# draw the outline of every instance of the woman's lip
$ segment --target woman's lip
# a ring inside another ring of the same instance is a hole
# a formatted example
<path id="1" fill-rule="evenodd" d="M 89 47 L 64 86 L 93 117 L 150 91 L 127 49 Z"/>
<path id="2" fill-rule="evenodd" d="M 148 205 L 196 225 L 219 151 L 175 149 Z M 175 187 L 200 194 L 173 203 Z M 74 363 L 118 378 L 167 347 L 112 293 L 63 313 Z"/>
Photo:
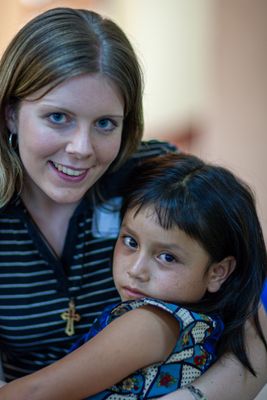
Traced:
<path id="1" fill-rule="evenodd" d="M 59 163 L 54 161 L 51 161 L 53 165 L 57 170 L 66 174 L 77 176 L 85 173 L 88 169 L 89 168 L 79 168 L 72 166 L 64 164 Z"/>
<path id="2" fill-rule="evenodd" d="M 87 175 L 90 169 L 81 169 L 68 167 L 62 166 L 62 164 L 57 163 L 50 161 L 49 163 L 58 176 L 65 181 L 72 182 L 79 182 L 83 180 Z M 60 168 L 57 167 L 60 166 Z"/>

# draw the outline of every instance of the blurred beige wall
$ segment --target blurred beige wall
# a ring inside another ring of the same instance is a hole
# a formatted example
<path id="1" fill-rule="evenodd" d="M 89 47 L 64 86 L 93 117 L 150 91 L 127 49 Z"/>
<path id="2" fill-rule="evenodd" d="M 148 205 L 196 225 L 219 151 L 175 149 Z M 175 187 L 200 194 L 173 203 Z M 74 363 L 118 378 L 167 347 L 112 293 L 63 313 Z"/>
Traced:
<path id="1" fill-rule="evenodd" d="M 258 202 L 258 208 L 264 230 L 265 239 L 267 239 L 267 182 L 266 178 L 267 164 L 266 150 L 267 146 L 267 1 L 263 0 L 214 0 L 214 4 L 213 27 L 213 45 L 210 57 L 210 70 L 211 74 L 208 84 L 209 93 L 205 113 L 206 123 L 204 133 L 199 142 L 195 144 L 195 151 L 203 157 L 216 162 L 220 162 L 231 168 L 245 179 L 255 191 Z"/>
<path id="2" fill-rule="evenodd" d="M 0 54 L 13 35 L 26 21 L 44 9 L 60 6 L 91 8 L 113 18 L 126 32 L 132 41 L 143 65 L 145 76 L 144 104 L 145 108 L 146 137 L 157 137 L 182 143 L 180 139 L 184 132 L 188 133 L 188 127 L 192 127 L 196 134 L 191 141 L 186 143 L 185 149 L 209 160 L 221 163 L 231 168 L 249 182 L 255 190 L 258 198 L 258 207 L 267 239 L 267 187 L 265 175 L 267 168 L 267 158 L 264 153 L 267 146 L 267 51 L 267 0 L 87 0 L 9 0 L 0 4 Z"/>

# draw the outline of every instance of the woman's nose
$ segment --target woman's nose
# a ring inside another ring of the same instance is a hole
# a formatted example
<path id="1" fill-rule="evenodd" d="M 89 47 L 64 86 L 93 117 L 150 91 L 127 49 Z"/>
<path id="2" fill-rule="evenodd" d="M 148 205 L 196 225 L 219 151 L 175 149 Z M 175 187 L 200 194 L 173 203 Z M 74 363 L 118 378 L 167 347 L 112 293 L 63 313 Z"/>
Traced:
<path id="1" fill-rule="evenodd" d="M 66 147 L 66 151 L 70 154 L 74 155 L 78 158 L 84 158 L 89 156 L 94 153 L 91 137 L 90 132 L 90 130 L 88 129 L 83 128 L 78 130 L 72 134 L 72 136 L 69 140 Z"/>

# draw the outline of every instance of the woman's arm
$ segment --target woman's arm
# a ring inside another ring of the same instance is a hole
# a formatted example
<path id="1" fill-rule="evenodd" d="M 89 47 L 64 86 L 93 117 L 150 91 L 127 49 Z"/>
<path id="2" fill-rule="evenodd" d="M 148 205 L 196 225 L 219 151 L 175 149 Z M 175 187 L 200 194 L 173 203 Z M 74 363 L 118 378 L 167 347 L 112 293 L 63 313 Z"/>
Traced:
<path id="1" fill-rule="evenodd" d="M 39 371 L 5 385 L 0 391 L 0 400 L 56 400 L 60 399 L 69 400 L 78 400 L 99 392 L 113 385 L 138 369 L 166 359 L 173 349 L 177 340 L 178 332 L 178 322 L 168 313 L 150 306 L 146 306 L 128 312 L 112 322 L 101 332 L 82 346 L 59 361 Z"/>
<path id="2" fill-rule="evenodd" d="M 267 354 L 264 346 L 251 323 L 248 321 L 246 328 L 246 340 L 249 357 L 257 374 L 256 379 L 251 373 L 245 369 L 235 357 L 230 355 L 225 355 L 218 361 L 203 375 L 194 382 L 195 387 L 199 388 L 207 398 L 209 400 L 234 400 L 239 399 L 246 400 L 250 400 L 254 399 L 261 389 L 267 382 Z M 192 396 L 187 389 L 181 389 L 166 396 L 162 397 L 162 400 L 193 400 Z M 265 338 L 267 341 L 267 315 L 262 305 L 259 312 L 260 321 Z"/>

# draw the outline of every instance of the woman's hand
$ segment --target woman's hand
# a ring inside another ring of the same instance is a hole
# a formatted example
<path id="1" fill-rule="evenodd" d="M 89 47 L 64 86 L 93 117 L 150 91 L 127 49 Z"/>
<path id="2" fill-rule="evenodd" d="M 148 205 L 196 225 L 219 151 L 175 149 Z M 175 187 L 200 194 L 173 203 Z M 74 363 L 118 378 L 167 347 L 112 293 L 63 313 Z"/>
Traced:
<path id="1" fill-rule="evenodd" d="M 240 363 L 233 355 L 228 354 L 224 356 L 219 360 L 203 375 L 194 382 L 194 385 L 201 390 L 208 400 L 235 400 L 241 398 L 244 400 L 253 400 L 267 382 L 267 352 L 261 340 L 257 334 L 252 324 L 248 321 L 246 327 L 246 343 L 250 360 L 257 374 L 256 378 L 247 370 Z M 193 400 L 193 397 L 187 389 L 181 389 L 163 397 L 162 400 Z M 259 317 L 261 325 L 266 340 L 267 342 L 267 315 L 262 305 L 259 311 Z"/>

